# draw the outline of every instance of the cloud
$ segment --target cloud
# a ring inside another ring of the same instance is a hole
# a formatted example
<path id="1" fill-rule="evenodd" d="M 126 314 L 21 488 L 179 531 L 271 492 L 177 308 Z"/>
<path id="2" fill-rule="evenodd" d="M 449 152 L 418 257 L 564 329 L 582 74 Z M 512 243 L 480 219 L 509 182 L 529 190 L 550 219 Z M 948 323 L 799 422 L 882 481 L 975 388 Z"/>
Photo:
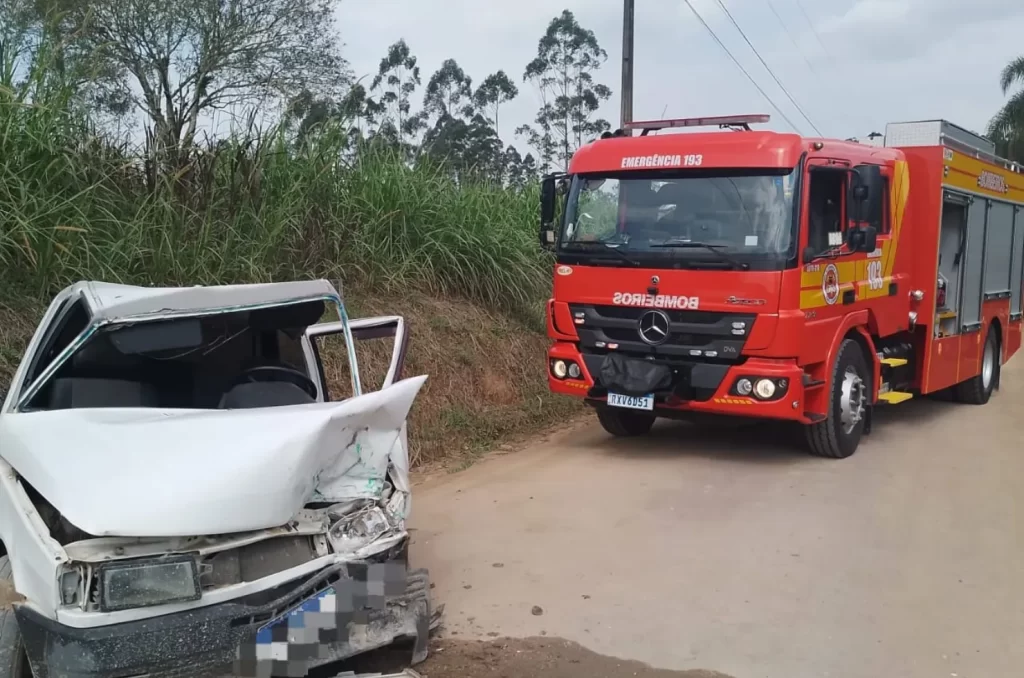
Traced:
<path id="1" fill-rule="evenodd" d="M 885 122 L 940 117 L 980 131 L 1003 102 L 997 75 L 1006 62 L 1024 52 L 1019 38 L 1024 32 L 1024 4 L 1018 0 L 972 0 L 967 9 L 963 0 L 829 0 L 722 0 L 765 61 L 818 129 L 827 136 L 850 137 L 884 130 Z M 602 116 L 617 124 L 622 4 L 609 1 L 564 0 L 554 6 L 548 0 L 343 0 L 338 15 L 347 57 L 358 74 L 372 74 L 391 43 L 403 37 L 420 60 L 424 83 L 445 58 L 455 58 L 477 82 L 501 68 L 520 84 L 521 96 L 503 109 L 501 135 L 509 142 L 517 125 L 531 122 L 539 102 L 531 87 L 522 83 L 522 73 L 549 21 L 564 7 L 572 10 L 582 25 L 594 31 L 610 58 L 597 79 L 611 87 L 616 95 L 601 110 Z M 634 117 L 638 119 L 757 112 L 770 112 L 774 129 L 790 130 L 782 115 L 761 96 L 694 16 L 684 0 L 647 0 L 636 3 Z M 783 113 L 805 134 L 814 130 L 782 92 L 714 0 L 691 0 L 692 5 Z"/>

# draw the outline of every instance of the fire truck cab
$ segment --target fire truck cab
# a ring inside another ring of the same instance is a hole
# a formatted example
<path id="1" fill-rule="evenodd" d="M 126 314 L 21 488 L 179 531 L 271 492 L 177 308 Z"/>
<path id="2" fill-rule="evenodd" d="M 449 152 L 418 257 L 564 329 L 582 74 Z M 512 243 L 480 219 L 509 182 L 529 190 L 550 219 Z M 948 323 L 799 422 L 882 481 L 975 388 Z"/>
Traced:
<path id="1" fill-rule="evenodd" d="M 999 385 L 1000 367 L 1021 345 L 1024 250 L 1024 178 L 1020 167 L 997 157 L 991 141 L 942 120 L 889 124 L 883 147 L 749 129 L 768 115 L 638 122 L 578 149 L 566 173 L 546 176 L 542 184 L 540 240 L 555 256 L 553 295 L 547 306 L 549 387 L 555 392 L 586 399 L 607 431 L 620 437 L 646 434 L 658 417 L 683 418 L 694 412 L 787 420 L 803 424 L 811 452 L 829 458 L 848 458 L 871 427 L 872 408 L 946 390 L 960 403 L 985 404 Z M 708 127 L 720 130 L 658 134 L 670 128 Z"/>

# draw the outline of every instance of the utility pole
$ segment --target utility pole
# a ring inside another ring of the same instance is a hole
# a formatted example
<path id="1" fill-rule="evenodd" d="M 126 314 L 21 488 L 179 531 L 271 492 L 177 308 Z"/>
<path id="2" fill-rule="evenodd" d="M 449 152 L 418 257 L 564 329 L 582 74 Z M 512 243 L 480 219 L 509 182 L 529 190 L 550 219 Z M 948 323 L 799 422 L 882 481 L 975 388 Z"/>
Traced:
<path id="1" fill-rule="evenodd" d="M 632 122 L 633 114 L 632 108 L 633 92 L 634 28 L 635 0 L 624 0 L 623 34 L 622 53 L 621 116 L 620 127 L 624 129 L 626 124 Z"/>

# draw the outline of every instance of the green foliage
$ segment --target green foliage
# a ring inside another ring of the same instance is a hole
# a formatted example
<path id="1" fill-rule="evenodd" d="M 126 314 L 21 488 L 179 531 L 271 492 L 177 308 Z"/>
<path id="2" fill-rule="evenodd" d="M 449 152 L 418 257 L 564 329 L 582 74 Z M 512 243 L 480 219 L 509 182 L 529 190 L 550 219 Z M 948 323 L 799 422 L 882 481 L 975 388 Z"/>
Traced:
<path id="1" fill-rule="evenodd" d="M 538 162 L 502 141 L 498 133 L 499 109 L 518 95 L 518 88 L 503 70 L 486 76 L 477 87 L 458 63 L 447 59 L 422 89 L 423 107 L 417 112 L 413 104 L 422 83 L 418 62 L 403 39 L 392 44 L 370 81 L 351 84 L 333 29 L 334 0 L 242 0 L 228 4 L 193 0 L 171 6 L 147 0 L 99 0 L 85 4 L 64 0 L 0 0 L 0 275 L 7 297 L 21 293 L 43 298 L 74 280 L 97 279 L 142 284 L 208 284 L 318 277 L 398 291 L 409 289 L 466 297 L 503 310 L 534 317 L 550 286 L 550 262 L 536 245 Z M 548 127 L 564 131 L 563 151 L 606 123 L 589 118 L 607 92 L 590 77 L 605 56 L 591 33 L 579 27 L 569 12 L 552 21 L 537 60 L 526 70 L 543 87 L 577 87 Z M 285 103 L 279 123 L 261 131 L 251 126 L 225 137 L 200 142 L 198 121 L 205 112 L 239 104 L 255 121 L 256 101 Z M 117 140 L 104 122 L 133 109 L 146 121 L 148 145 L 144 151 Z M 559 55 L 572 59 L 574 73 L 551 71 Z"/>
<path id="2" fill-rule="evenodd" d="M 999 154 L 1009 159 L 1024 163 L 1024 55 L 1009 62 L 1000 74 L 1000 85 L 1004 95 L 1010 95 L 1006 103 L 989 123 L 988 135 L 996 142 Z M 1014 87 L 1020 88 L 1013 92 Z"/>
<path id="3" fill-rule="evenodd" d="M 222 141 L 194 154 L 179 177 L 153 182 L 142 165 L 124 150 L 94 140 L 86 124 L 67 113 L 60 98 L 28 104 L 6 97 L 0 100 L 0 269 L 6 294 L 21 292 L 44 296 L 77 279 L 100 279 L 141 284 L 205 284 L 323 277 L 399 290 L 411 288 L 467 297 L 497 308 L 532 314 L 549 286 L 549 268 L 535 243 L 537 193 L 534 188 L 516 190 L 466 181 L 458 184 L 442 167 L 424 161 L 411 166 L 390 148 L 363 147 L 352 164 L 345 160 L 348 137 L 345 128 L 329 123 L 298 150 L 288 142 L 284 129 Z"/>
<path id="4" fill-rule="evenodd" d="M 572 12 L 565 9 L 561 15 L 551 20 L 544 36 L 539 40 L 537 57 L 526 66 L 523 80 L 532 82 L 540 93 L 542 104 L 535 119 L 535 127 L 521 126 L 516 133 L 524 136 L 537 151 L 544 169 L 567 169 L 572 156 L 579 147 L 611 127 L 606 120 L 594 118 L 600 104 L 611 98 L 611 89 L 595 81 L 594 75 L 607 58 L 607 54 L 600 46 L 593 32 L 580 26 Z"/>
<path id="5" fill-rule="evenodd" d="M 378 71 L 371 85 L 371 90 L 379 95 L 376 102 L 371 102 L 367 109 L 367 118 L 376 123 L 376 133 L 383 136 L 395 147 L 412 156 L 415 152 L 415 145 L 406 139 L 414 139 L 419 132 L 427 126 L 424 113 L 413 114 L 411 108 L 411 98 L 421 83 L 420 69 L 405 40 L 399 40 L 390 47 L 387 56 L 382 59 Z"/>
<path id="6" fill-rule="evenodd" d="M 490 116 L 486 121 L 493 126 L 495 131 L 500 137 L 500 130 L 498 124 L 498 114 L 501 105 L 515 99 L 518 95 L 518 88 L 502 69 L 486 78 L 474 94 L 474 102 L 477 108 Z"/>
<path id="7" fill-rule="evenodd" d="M 342 91 L 350 80 L 345 61 L 341 58 L 339 37 L 334 29 L 334 15 L 339 0 L 234 0 L 229 3 L 206 0 L 180 0 L 171 3 L 155 0 L 6 0 L 10 5 L 23 8 L 34 19 L 29 23 L 60 51 L 59 70 L 72 73 L 92 98 L 87 102 L 116 114 L 137 113 L 147 119 L 153 156 L 167 172 L 178 172 L 196 140 L 200 119 L 214 111 L 286 102 L 305 91 L 328 97 Z"/>

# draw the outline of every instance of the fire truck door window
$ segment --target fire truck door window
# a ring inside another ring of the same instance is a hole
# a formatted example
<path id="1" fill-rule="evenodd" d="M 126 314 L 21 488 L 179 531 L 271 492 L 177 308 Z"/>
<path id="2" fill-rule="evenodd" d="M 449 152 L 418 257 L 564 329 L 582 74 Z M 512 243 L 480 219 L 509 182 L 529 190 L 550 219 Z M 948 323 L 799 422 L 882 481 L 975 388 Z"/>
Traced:
<path id="1" fill-rule="evenodd" d="M 959 297 L 960 283 L 960 270 L 966 244 L 967 207 L 963 201 L 946 200 L 943 205 L 940 230 L 939 257 L 939 279 L 936 284 L 941 288 L 945 288 L 945 302 L 941 308 L 957 311 L 956 304 Z"/>
<path id="2" fill-rule="evenodd" d="M 811 172 L 808 208 L 808 244 L 816 254 L 842 243 L 842 232 L 845 221 L 843 197 L 845 193 L 845 173 L 836 171 L 820 170 Z"/>

